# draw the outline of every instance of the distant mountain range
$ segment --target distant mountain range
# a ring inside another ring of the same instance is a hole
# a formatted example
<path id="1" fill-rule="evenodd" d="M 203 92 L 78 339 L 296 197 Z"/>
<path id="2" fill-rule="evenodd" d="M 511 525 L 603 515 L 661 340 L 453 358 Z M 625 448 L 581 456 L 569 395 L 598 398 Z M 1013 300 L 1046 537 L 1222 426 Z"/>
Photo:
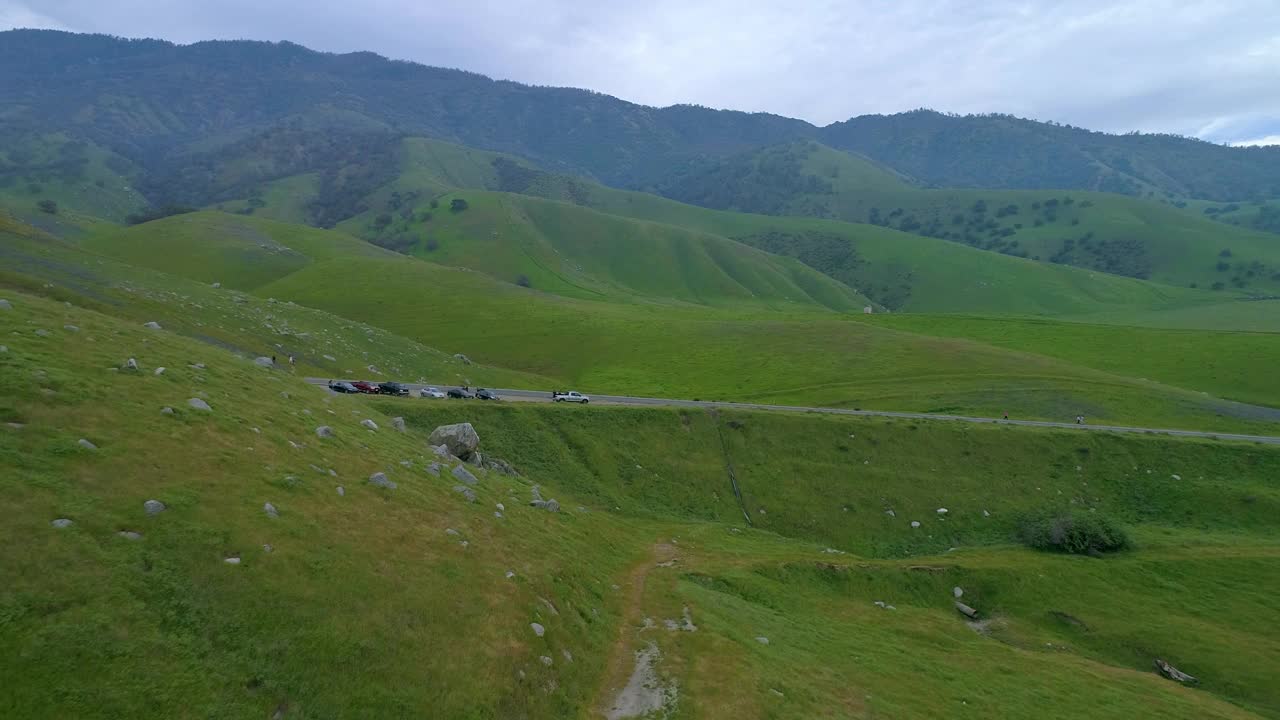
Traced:
<path id="1" fill-rule="evenodd" d="M 389 60 L 368 52 L 339 55 L 316 52 L 291 43 L 216 41 L 189 45 L 42 30 L 0 32 L 0 136 L 13 151 L 0 172 L 12 176 L 22 171 L 24 139 L 54 132 L 110 150 L 122 176 L 134 177 L 152 202 L 215 192 L 218 154 L 227 147 L 270 143 L 283 177 L 301 171 L 325 172 L 350 163 L 352 146 L 374 156 L 392 138 L 419 135 L 523 156 L 552 171 L 581 175 L 621 188 L 668 192 L 738 154 L 803 139 L 862 156 L 918 187 L 1093 190 L 1156 198 L 1243 201 L 1280 198 L 1280 148 L 1233 148 L 1169 135 L 1114 135 L 1000 115 L 958 116 L 923 110 L 888 116 L 865 116 L 823 127 L 780 116 L 684 106 L 651 108 L 586 90 L 532 87 L 462 71 Z"/>

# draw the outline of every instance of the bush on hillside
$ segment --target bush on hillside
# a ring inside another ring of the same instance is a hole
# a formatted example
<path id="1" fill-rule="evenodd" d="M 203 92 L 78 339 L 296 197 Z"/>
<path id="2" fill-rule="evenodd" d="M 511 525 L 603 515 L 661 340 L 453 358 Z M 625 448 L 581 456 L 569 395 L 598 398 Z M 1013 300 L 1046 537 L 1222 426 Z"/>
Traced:
<path id="1" fill-rule="evenodd" d="M 1126 549 L 1131 545 L 1127 535 L 1119 524 L 1101 513 L 1069 509 L 1053 509 L 1028 514 L 1019 522 L 1019 536 L 1024 544 L 1037 549 L 1079 554 L 1097 555 Z"/>
<path id="2" fill-rule="evenodd" d="M 469 206 L 466 200 L 461 198 L 454 198 L 450 204 L 450 210 L 455 213 L 465 211 Z"/>

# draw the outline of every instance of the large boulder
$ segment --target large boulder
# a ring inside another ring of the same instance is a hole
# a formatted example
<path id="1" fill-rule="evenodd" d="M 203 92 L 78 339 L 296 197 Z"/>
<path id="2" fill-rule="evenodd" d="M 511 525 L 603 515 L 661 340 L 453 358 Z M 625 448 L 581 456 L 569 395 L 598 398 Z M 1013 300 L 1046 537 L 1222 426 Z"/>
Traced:
<path id="1" fill-rule="evenodd" d="M 444 445 L 452 455 L 463 459 L 468 458 L 479 445 L 479 437 L 471 423 L 460 423 L 438 427 L 430 434 L 429 443 L 434 446 Z"/>

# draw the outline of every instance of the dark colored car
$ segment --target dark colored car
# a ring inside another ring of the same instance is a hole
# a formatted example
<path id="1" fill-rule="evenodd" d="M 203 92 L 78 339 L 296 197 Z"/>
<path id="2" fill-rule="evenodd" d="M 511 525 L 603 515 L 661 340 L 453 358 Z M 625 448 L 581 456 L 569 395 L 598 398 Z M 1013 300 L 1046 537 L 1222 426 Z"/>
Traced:
<path id="1" fill-rule="evenodd" d="M 343 381 L 335 381 L 331 380 L 328 385 L 328 387 L 331 391 L 339 393 L 356 393 L 361 392 L 356 388 L 350 383 Z"/>
<path id="2" fill-rule="evenodd" d="M 378 385 L 364 381 L 358 381 L 351 384 L 358 392 L 368 394 L 380 394 L 381 391 Z"/>
<path id="3" fill-rule="evenodd" d="M 498 395 L 492 391 L 487 389 L 481 388 L 476 391 L 475 397 L 482 400 L 492 400 L 496 401 L 500 399 Z"/>
<path id="4" fill-rule="evenodd" d="M 378 386 L 381 394 L 407 397 L 410 393 L 409 388 L 402 384 L 395 382 L 383 382 Z"/>
<path id="5" fill-rule="evenodd" d="M 447 392 L 447 397 L 453 399 L 473 399 L 475 396 L 466 389 L 458 388 L 450 388 Z"/>

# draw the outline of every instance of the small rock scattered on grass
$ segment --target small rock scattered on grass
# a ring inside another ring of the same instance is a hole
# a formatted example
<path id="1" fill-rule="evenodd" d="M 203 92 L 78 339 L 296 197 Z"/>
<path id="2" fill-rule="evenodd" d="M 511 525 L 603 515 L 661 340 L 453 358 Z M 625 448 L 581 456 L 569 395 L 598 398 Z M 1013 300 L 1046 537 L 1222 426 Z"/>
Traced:
<path id="1" fill-rule="evenodd" d="M 208 403 L 202 399 L 198 398 L 190 398 L 187 402 L 190 407 L 194 409 L 207 412 L 212 410 Z"/>
<path id="2" fill-rule="evenodd" d="M 360 424 L 364 427 L 372 431 L 376 431 L 378 429 L 378 425 L 374 421 L 370 419 L 363 419 Z"/>
<path id="3" fill-rule="evenodd" d="M 279 514 L 277 509 L 272 503 L 266 502 L 263 507 L 264 512 L 268 517 L 273 518 L 277 518 Z"/>
<path id="4" fill-rule="evenodd" d="M 475 491 L 464 485 L 455 485 L 453 488 L 454 491 L 462 495 L 470 502 L 476 502 L 477 498 Z"/>
<path id="5" fill-rule="evenodd" d="M 338 495 L 341 496 L 345 496 L 345 488 L 342 486 L 337 486 L 336 490 Z"/>
<path id="6" fill-rule="evenodd" d="M 86 439 L 82 438 L 77 441 L 77 445 L 82 448 L 89 450 L 97 450 L 98 448 L 94 443 Z"/>
<path id="7" fill-rule="evenodd" d="M 531 623 L 530 627 L 533 631 L 537 637 L 543 637 L 545 633 L 545 627 L 538 623 Z M 67 521 L 68 523 L 71 521 Z"/>
<path id="8" fill-rule="evenodd" d="M 407 428 L 404 418 L 399 416 L 391 419 L 391 424 L 393 428 L 401 432 L 405 432 Z"/>
<path id="9" fill-rule="evenodd" d="M 371 475 L 368 481 L 369 484 L 390 489 L 395 489 L 398 487 L 396 483 L 389 480 L 386 474 L 382 472 L 378 472 Z"/>
<path id="10" fill-rule="evenodd" d="M 757 642 L 763 645 L 768 645 L 770 641 L 768 637 L 762 636 L 757 636 L 755 639 Z"/>
<path id="11" fill-rule="evenodd" d="M 460 465 L 453 468 L 451 472 L 454 478 L 468 485 L 474 486 L 478 484 L 479 480 L 468 470 L 464 467 Z"/>
<path id="12" fill-rule="evenodd" d="M 70 526 L 75 523 L 73 521 L 67 518 L 58 518 L 51 521 L 51 525 L 55 528 L 65 528 Z"/>
<path id="13" fill-rule="evenodd" d="M 154 330 L 158 330 L 162 329 L 161 325 L 157 322 L 151 321 L 144 324 L 145 328 Z"/>
<path id="14" fill-rule="evenodd" d="M 135 541 L 143 538 L 142 534 L 135 531 L 120 531 L 116 534 L 121 537 L 126 539 Z"/>
<path id="15" fill-rule="evenodd" d="M 150 499 L 144 502 L 144 510 L 149 515 L 154 515 L 164 511 L 168 507 L 162 502 L 154 499 Z"/>
<path id="16" fill-rule="evenodd" d="M 333 437 L 334 433 L 332 428 L 329 426 L 318 426 L 315 431 L 317 437 L 322 438 L 328 438 Z"/>

